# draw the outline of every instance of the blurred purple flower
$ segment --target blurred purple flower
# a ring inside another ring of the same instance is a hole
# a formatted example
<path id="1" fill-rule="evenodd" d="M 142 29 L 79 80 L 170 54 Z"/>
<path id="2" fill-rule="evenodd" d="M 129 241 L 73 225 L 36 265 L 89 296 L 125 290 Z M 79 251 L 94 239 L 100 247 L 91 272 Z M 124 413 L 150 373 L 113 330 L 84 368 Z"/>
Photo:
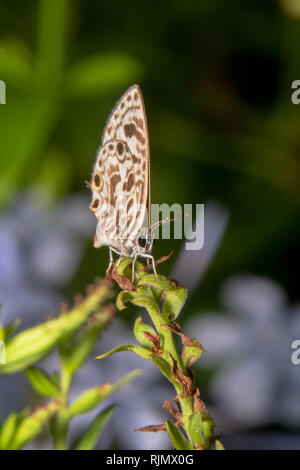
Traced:
<path id="1" fill-rule="evenodd" d="M 197 337 L 207 351 L 202 360 L 203 365 L 216 367 L 216 373 L 211 384 L 211 393 L 216 405 L 214 415 L 222 430 L 259 425 L 273 424 L 300 425 L 300 369 L 291 362 L 291 344 L 294 339 L 300 339 L 300 306 L 290 307 L 283 291 L 277 284 L 266 278 L 249 275 L 241 275 L 229 279 L 224 285 L 221 291 L 221 299 L 226 312 L 208 312 L 189 321 L 186 326 L 187 333 Z"/>
<path id="2" fill-rule="evenodd" d="M 25 325 L 32 321 L 37 316 L 56 308 L 58 303 L 62 298 L 59 288 L 63 287 L 75 273 L 81 258 L 84 246 L 84 239 L 91 236 L 95 225 L 93 216 L 88 211 L 88 199 L 81 195 L 69 197 L 56 206 L 49 206 L 41 197 L 39 201 L 29 193 L 19 197 L 8 210 L 0 215 L 0 301 L 3 306 L 3 321 L 7 322 L 18 316 L 25 320 Z"/>
<path id="3" fill-rule="evenodd" d="M 88 212 L 88 198 L 82 195 L 72 196 L 65 199 L 57 205 L 50 205 L 41 193 L 39 198 L 35 197 L 31 191 L 19 196 L 6 211 L 1 213 L 0 218 L 0 303 L 2 307 L 1 323 L 6 324 L 18 317 L 22 319 L 22 329 L 29 327 L 44 319 L 47 312 L 57 310 L 58 303 L 65 299 L 60 289 L 67 283 L 74 274 L 78 266 L 83 252 L 85 238 L 92 237 L 95 224 L 93 215 Z M 4 418 L 11 410 L 21 410 L 28 402 L 28 394 L 30 389 L 23 374 L 17 374 L 12 376 L 1 377 L 1 384 L 0 419 Z"/>

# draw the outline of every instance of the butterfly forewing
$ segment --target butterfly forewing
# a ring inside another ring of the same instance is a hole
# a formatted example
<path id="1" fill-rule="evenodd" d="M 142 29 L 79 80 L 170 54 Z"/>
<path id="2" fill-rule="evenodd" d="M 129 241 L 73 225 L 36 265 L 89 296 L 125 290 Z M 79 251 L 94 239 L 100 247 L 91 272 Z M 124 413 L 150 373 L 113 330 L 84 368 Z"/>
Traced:
<path id="1" fill-rule="evenodd" d="M 136 84 L 126 91 L 114 108 L 105 127 L 102 139 L 102 144 L 97 153 L 96 160 L 93 171 L 91 188 L 93 196 L 90 208 L 95 214 L 98 221 L 94 246 L 109 245 L 121 251 L 125 239 L 137 240 L 141 229 L 145 223 L 145 216 L 148 215 L 147 223 L 150 228 L 150 213 L 148 209 L 150 204 L 149 165 L 149 146 L 146 117 L 140 88 Z"/>

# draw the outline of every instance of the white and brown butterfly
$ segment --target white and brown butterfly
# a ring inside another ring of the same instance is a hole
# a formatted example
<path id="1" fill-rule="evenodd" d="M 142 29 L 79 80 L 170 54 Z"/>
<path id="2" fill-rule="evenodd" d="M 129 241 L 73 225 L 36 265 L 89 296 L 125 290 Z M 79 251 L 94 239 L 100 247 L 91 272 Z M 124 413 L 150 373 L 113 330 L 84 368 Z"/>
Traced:
<path id="1" fill-rule="evenodd" d="M 133 85 L 122 96 L 115 106 L 109 117 L 103 133 L 101 145 L 97 152 L 90 185 L 92 192 L 92 200 L 90 208 L 97 218 L 97 226 L 94 241 L 94 247 L 108 246 L 110 258 L 109 270 L 113 262 L 113 251 L 121 257 L 132 257 L 132 279 L 134 283 L 134 272 L 135 262 L 138 256 L 146 258 L 148 263 L 151 258 L 154 272 L 157 276 L 153 255 L 151 255 L 154 240 L 151 234 L 150 214 L 151 210 L 150 189 L 150 159 L 149 144 L 146 115 L 141 91 L 138 85 Z"/>

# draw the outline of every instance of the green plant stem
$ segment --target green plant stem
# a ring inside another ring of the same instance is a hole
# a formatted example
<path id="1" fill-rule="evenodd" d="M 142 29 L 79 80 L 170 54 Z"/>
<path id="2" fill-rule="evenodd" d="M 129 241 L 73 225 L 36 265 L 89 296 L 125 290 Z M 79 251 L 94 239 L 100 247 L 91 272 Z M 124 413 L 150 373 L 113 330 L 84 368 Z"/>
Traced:
<path id="1" fill-rule="evenodd" d="M 161 322 L 159 329 L 159 333 L 160 337 L 163 341 L 164 357 L 169 363 L 172 368 L 173 363 L 171 355 L 177 363 L 178 368 L 183 372 L 186 372 L 183 365 L 174 339 L 174 335 L 171 331 L 164 328 L 161 325 L 165 324 L 165 322 Z M 189 417 L 194 413 L 193 406 L 193 401 L 192 397 L 185 397 L 183 398 L 179 396 L 182 392 L 182 388 L 180 384 L 173 380 L 173 385 L 176 390 L 182 412 L 182 423 L 188 438 L 192 445 L 193 443 L 189 431 Z"/>
<path id="2" fill-rule="evenodd" d="M 59 410 L 57 414 L 55 426 L 54 441 L 54 446 L 55 450 L 67 450 L 67 440 L 69 423 L 69 419 L 67 414 L 68 402 L 68 397 L 71 384 L 72 380 L 72 374 L 67 367 L 65 367 L 64 363 L 61 356 L 61 378 L 60 382 L 61 394 L 61 399 L 63 403 Z"/>
<path id="3" fill-rule="evenodd" d="M 117 298 L 116 305 L 119 310 L 126 308 L 125 303 L 130 302 L 137 306 L 146 309 L 155 329 L 152 326 L 145 324 L 139 316 L 134 325 L 134 335 L 140 345 L 128 344 L 122 345 L 97 357 L 103 359 L 119 351 L 131 351 L 148 360 L 152 360 L 161 373 L 169 380 L 176 390 L 175 408 L 170 400 L 165 400 L 163 407 L 169 411 L 175 421 L 165 421 L 164 425 L 149 425 L 137 430 L 155 432 L 165 429 L 169 434 L 174 447 L 179 450 L 199 449 L 208 450 L 217 442 L 214 434 L 215 424 L 199 396 L 199 390 L 192 377 L 191 365 L 201 357 L 203 349 L 200 343 L 194 338 L 190 338 L 182 332 L 180 326 L 177 322 L 177 318 L 187 298 L 187 290 L 176 282 L 161 275 L 147 274 L 144 264 L 136 262 L 136 282 L 134 287 L 130 281 L 131 277 L 131 259 L 123 258 L 116 271 L 112 271 L 111 276 L 119 285 L 122 290 Z M 176 340 L 178 335 L 180 339 L 180 345 Z M 219 449 L 222 444 L 217 444 Z"/>

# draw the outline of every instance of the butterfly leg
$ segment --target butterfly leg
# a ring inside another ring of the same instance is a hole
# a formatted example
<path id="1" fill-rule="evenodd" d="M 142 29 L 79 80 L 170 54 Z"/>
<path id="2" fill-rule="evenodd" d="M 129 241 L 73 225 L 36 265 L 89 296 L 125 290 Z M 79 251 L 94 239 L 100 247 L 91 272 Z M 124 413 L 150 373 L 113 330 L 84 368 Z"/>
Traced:
<path id="1" fill-rule="evenodd" d="M 156 277 L 158 276 L 157 273 L 155 263 L 154 257 L 152 255 L 148 254 L 144 254 L 140 255 L 140 256 L 147 259 L 148 262 L 149 258 L 152 262 L 152 265 L 153 271 Z"/>
<path id="2" fill-rule="evenodd" d="M 120 254 L 119 258 L 116 264 L 115 268 L 116 270 L 119 265 L 121 261 L 121 259 L 125 256 L 122 254 Z"/>
<path id="3" fill-rule="evenodd" d="M 112 252 L 117 253 L 115 254 L 119 255 L 119 258 L 115 266 L 115 271 L 119 265 L 122 258 L 124 256 L 123 253 L 113 248 L 109 247 L 110 251 L 110 267 L 113 261 L 113 259 Z"/>
<path id="4" fill-rule="evenodd" d="M 134 255 L 132 263 L 132 282 L 134 285 L 135 277 L 135 264 L 137 257 L 137 255 Z"/>
<path id="5" fill-rule="evenodd" d="M 110 269 L 114 261 L 112 253 L 112 250 L 110 246 L 109 248 L 109 265 L 106 271 L 106 273 L 109 272 Z"/>

